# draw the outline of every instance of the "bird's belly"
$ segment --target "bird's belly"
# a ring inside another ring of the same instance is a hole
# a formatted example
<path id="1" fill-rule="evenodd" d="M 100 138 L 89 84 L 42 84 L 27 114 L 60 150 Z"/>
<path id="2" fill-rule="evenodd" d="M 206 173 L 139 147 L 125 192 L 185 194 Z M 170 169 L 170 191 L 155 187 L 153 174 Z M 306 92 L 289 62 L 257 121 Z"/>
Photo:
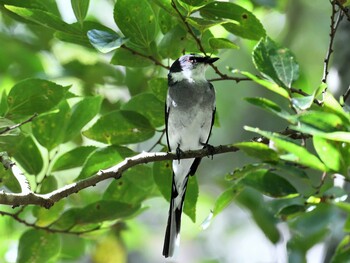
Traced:
<path id="1" fill-rule="evenodd" d="M 208 139 L 211 128 L 212 117 L 213 111 L 208 106 L 208 109 L 199 109 L 198 107 L 194 107 L 193 109 L 185 111 L 173 109 L 173 116 L 169 116 L 168 129 L 168 136 L 171 150 L 175 151 L 178 146 L 182 151 L 190 150 L 194 150 L 201 149 Z"/>

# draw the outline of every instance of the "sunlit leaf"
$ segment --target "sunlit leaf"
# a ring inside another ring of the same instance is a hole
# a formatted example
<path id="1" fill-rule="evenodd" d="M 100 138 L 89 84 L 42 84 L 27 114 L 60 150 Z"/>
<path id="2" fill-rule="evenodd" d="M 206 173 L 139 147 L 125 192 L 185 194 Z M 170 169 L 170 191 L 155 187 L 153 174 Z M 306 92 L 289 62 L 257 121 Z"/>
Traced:
<path id="1" fill-rule="evenodd" d="M 90 0 L 71 0 L 71 5 L 76 18 L 80 24 L 81 23 L 84 21 L 84 20 L 87 14 L 88 8 L 89 8 L 89 4 Z"/>
<path id="2" fill-rule="evenodd" d="M 235 146 L 242 150 L 247 154 L 252 157 L 254 157 L 260 159 L 264 161 L 277 161 L 278 159 L 278 154 L 273 149 L 269 148 L 269 146 L 265 144 L 257 142 L 241 142 L 236 144 L 235 145 Z"/>
<path id="3" fill-rule="evenodd" d="M 147 0 L 118 0 L 115 5 L 114 10 L 114 17 L 115 21 L 122 33 L 134 43 L 142 47 L 148 47 L 150 43 L 154 40 L 156 36 L 157 28 L 156 17 L 151 6 L 150 5 Z"/>
<path id="4" fill-rule="evenodd" d="M 235 184 L 235 185 L 226 190 L 220 194 L 220 195 L 216 200 L 214 205 L 213 212 L 214 216 L 215 216 L 222 212 L 234 199 L 240 192 L 242 189 L 242 185 L 238 184 Z"/>
<path id="5" fill-rule="evenodd" d="M 120 110 L 110 112 L 103 116 L 89 129 L 83 132 L 83 135 L 91 139 L 105 143 L 112 144 L 126 144 L 135 143 L 139 142 L 144 141 L 150 138 L 154 135 L 155 131 L 147 119 L 142 115 L 136 112 L 128 111 L 118 111 Z"/>
<path id="6" fill-rule="evenodd" d="M 53 166 L 52 171 L 57 171 L 69 169 L 82 166 L 86 159 L 97 147 L 93 146 L 81 146 L 67 152 L 62 155 L 56 160 L 55 161 Z"/>
<path id="7" fill-rule="evenodd" d="M 9 108 L 7 115 L 10 116 L 14 115 L 27 116 L 33 115 L 35 113 L 41 113 L 49 110 L 58 104 L 64 97 L 68 89 L 52 82 L 46 80 L 36 79 L 28 79 L 17 83 L 10 91 L 7 100 Z"/>
<path id="8" fill-rule="evenodd" d="M 109 168 L 117 164 L 122 161 L 127 157 L 134 155 L 133 151 L 125 147 L 117 146 L 113 145 L 102 148 L 99 148 L 90 154 L 86 160 L 80 173 L 77 179 L 78 180 L 84 179 L 98 172 L 99 170 Z"/>

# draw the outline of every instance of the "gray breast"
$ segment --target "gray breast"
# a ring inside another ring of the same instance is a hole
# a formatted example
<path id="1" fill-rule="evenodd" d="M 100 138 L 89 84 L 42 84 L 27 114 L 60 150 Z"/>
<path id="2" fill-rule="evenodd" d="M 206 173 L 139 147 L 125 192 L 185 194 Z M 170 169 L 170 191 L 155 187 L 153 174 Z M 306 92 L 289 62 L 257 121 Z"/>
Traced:
<path id="1" fill-rule="evenodd" d="M 185 110 L 192 107 L 207 107 L 213 105 L 215 100 L 215 92 L 213 87 L 209 82 L 191 83 L 187 81 L 182 81 L 170 86 L 168 91 L 170 97 L 176 104 L 178 108 Z"/>

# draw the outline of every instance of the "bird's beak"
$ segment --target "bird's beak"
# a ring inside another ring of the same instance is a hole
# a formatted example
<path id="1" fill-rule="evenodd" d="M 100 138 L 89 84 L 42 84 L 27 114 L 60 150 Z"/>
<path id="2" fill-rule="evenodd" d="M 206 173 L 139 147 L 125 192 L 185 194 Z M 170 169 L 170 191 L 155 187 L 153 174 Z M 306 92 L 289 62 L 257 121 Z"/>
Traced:
<path id="1" fill-rule="evenodd" d="M 203 62 L 207 64 L 211 64 L 215 62 L 220 58 L 216 57 L 212 57 L 214 58 L 207 56 L 205 58 L 204 56 Z"/>

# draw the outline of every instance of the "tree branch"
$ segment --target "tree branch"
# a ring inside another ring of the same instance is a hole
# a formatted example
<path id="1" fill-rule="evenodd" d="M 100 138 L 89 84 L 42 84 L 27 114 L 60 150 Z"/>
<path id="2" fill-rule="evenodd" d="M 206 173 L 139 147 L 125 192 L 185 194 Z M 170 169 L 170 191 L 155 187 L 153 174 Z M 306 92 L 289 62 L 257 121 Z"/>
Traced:
<path id="1" fill-rule="evenodd" d="M 26 120 L 17 124 L 16 124 L 12 126 L 5 127 L 4 129 L 0 131 L 0 134 L 3 134 L 10 131 L 20 127 L 21 126 L 32 121 L 32 120 L 38 116 L 38 115 L 36 112 L 35 114 Z"/>
<path id="2" fill-rule="evenodd" d="M 120 163 L 106 170 L 102 170 L 95 175 L 90 177 L 68 185 L 46 194 L 39 194 L 27 191 L 20 193 L 8 193 L 0 190 L 0 204 L 9 205 L 16 207 L 22 205 L 38 205 L 44 207 L 49 208 L 56 202 L 66 197 L 89 187 L 94 186 L 98 183 L 110 178 L 119 179 L 126 170 L 136 165 L 150 162 L 179 159 L 177 155 L 173 153 L 165 153 L 163 152 L 151 153 L 144 152 L 126 159 Z M 232 145 L 227 145 L 225 146 L 218 146 L 212 149 L 204 149 L 193 151 L 188 151 L 181 154 L 181 159 L 185 159 L 197 157 L 204 157 L 206 156 L 238 151 L 238 148 Z"/>

